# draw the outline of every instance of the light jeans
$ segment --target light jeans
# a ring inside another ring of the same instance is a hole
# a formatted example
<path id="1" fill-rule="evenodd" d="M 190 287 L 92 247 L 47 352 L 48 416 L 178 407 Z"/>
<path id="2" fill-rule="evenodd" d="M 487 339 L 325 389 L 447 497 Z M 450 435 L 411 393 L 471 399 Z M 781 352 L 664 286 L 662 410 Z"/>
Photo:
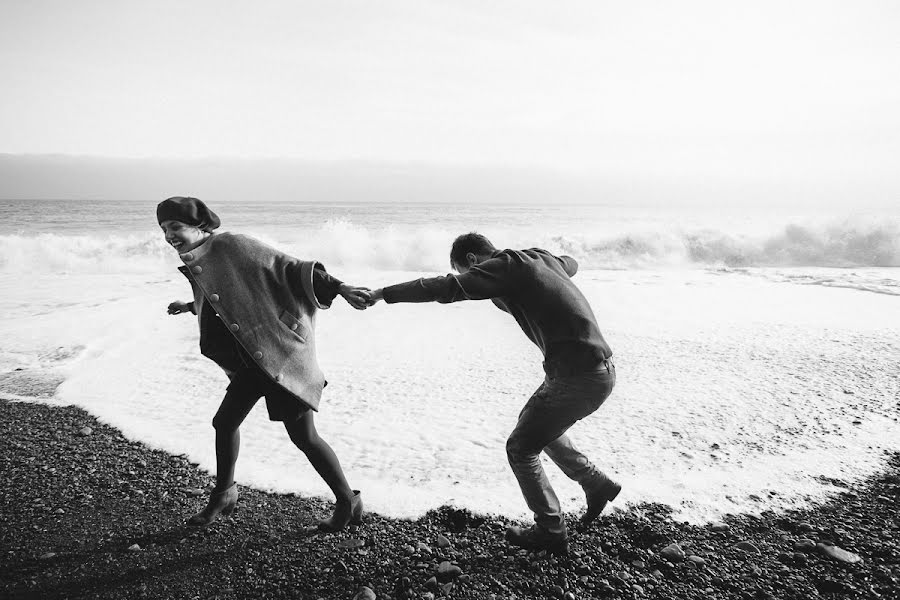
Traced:
<path id="1" fill-rule="evenodd" d="M 586 456 L 577 449 L 565 433 L 574 423 L 596 411 L 610 394 L 615 384 L 615 368 L 609 360 L 595 370 L 574 375 L 547 378 L 531 397 L 520 413 L 517 424 L 507 440 L 507 455 L 529 509 L 534 512 L 536 524 L 553 533 L 565 532 L 565 523 L 558 499 L 543 469 L 539 455 L 542 450 L 567 476 L 580 484 L 586 490 L 601 486 L 609 481 L 605 474 L 595 467 Z"/>

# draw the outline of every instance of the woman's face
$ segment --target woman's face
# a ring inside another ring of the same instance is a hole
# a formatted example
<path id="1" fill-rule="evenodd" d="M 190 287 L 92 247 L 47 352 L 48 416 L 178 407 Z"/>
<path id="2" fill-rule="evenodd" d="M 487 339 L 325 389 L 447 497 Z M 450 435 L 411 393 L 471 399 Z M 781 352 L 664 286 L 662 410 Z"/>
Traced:
<path id="1" fill-rule="evenodd" d="M 166 241 L 177 251 L 182 254 L 194 249 L 202 243 L 210 234 L 194 226 L 175 220 L 166 220 L 159 224 L 164 233 Z"/>

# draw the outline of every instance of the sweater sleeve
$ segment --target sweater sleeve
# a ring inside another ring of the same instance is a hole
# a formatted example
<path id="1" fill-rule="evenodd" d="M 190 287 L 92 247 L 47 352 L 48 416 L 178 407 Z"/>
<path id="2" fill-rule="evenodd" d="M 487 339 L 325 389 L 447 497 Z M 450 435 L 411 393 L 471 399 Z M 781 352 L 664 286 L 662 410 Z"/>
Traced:
<path id="1" fill-rule="evenodd" d="M 315 306 L 320 309 L 326 309 L 330 307 L 331 303 L 338 293 L 341 281 L 329 275 L 322 264 L 317 261 L 300 261 L 292 258 L 286 267 L 286 274 L 288 283 L 297 297 L 305 297 Z"/>
<path id="2" fill-rule="evenodd" d="M 571 279 L 578 271 L 578 263 L 573 257 L 566 255 L 558 257 L 565 271 Z"/>
<path id="3" fill-rule="evenodd" d="M 314 293 L 317 301 L 323 306 L 330 307 L 333 301 L 339 293 L 340 287 L 343 282 L 329 274 L 321 264 L 317 263 L 314 268 L 312 273 Z"/>
<path id="4" fill-rule="evenodd" d="M 498 256 L 473 267 L 465 273 L 457 275 L 449 275 L 430 278 L 423 278 L 383 288 L 384 299 L 387 303 L 410 302 L 424 302 L 435 301 L 441 303 L 449 303 L 466 300 L 480 300 L 506 296 L 514 292 L 516 283 L 515 271 L 508 257 Z"/>

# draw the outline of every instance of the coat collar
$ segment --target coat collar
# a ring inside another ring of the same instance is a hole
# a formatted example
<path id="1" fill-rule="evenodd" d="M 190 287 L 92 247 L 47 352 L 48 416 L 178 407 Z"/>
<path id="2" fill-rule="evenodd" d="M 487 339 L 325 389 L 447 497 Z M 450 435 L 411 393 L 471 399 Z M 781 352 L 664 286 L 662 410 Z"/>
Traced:
<path id="1" fill-rule="evenodd" d="M 188 252 L 179 255 L 182 261 L 186 264 L 190 264 L 198 260 L 209 252 L 214 240 L 219 234 L 213 232 L 203 243 Z"/>

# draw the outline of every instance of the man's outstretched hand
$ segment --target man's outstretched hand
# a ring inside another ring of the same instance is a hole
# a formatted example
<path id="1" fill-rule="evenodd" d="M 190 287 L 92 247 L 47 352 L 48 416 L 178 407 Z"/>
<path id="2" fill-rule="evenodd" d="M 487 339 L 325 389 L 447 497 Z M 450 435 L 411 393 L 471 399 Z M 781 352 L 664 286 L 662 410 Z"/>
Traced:
<path id="1" fill-rule="evenodd" d="M 342 284 L 339 293 L 345 300 L 349 304 L 354 308 L 358 310 L 365 310 L 369 305 L 369 297 L 371 290 L 365 287 L 358 287 Z"/>
<path id="2" fill-rule="evenodd" d="M 375 290 L 369 290 L 367 294 L 367 305 L 372 306 L 379 301 L 383 300 L 383 287 Z"/>

